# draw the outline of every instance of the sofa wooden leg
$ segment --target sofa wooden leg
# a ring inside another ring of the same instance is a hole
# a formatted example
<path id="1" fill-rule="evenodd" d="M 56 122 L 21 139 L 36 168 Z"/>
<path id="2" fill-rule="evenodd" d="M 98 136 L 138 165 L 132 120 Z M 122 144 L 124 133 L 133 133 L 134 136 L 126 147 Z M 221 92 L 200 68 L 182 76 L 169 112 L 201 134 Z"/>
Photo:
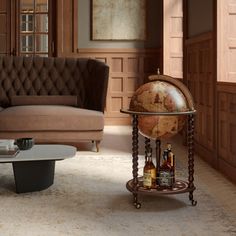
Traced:
<path id="1" fill-rule="evenodd" d="M 100 141 L 96 141 L 96 151 L 99 152 L 100 146 Z"/>

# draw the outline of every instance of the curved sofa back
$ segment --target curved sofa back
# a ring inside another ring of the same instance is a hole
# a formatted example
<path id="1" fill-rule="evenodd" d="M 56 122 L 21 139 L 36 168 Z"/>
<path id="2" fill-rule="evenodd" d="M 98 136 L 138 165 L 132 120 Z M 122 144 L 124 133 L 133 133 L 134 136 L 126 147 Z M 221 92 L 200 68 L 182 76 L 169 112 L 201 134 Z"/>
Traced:
<path id="1" fill-rule="evenodd" d="M 83 108 L 101 111 L 104 111 L 108 83 L 109 69 L 107 65 L 97 60 L 86 58 L 57 58 L 35 57 L 11 56 L 0 57 L 0 106 L 5 107 L 10 106 L 11 97 L 16 96 L 38 96 L 42 95 L 46 96 L 55 95 L 76 95 L 78 98 L 80 106 Z"/>

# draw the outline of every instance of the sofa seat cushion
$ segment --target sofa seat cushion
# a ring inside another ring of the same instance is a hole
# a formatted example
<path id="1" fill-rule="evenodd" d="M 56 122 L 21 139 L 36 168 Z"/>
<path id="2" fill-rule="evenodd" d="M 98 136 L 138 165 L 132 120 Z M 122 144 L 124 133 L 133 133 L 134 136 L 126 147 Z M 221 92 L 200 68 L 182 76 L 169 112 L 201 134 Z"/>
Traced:
<path id="1" fill-rule="evenodd" d="M 104 124 L 104 120 L 102 112 L 83 109 L 67 106 L 53 105 L 30 105 L 28 106 L 15 106 L 9 107 L 0 112 L 0 131 L 88 131 L 103 130 Z"/>

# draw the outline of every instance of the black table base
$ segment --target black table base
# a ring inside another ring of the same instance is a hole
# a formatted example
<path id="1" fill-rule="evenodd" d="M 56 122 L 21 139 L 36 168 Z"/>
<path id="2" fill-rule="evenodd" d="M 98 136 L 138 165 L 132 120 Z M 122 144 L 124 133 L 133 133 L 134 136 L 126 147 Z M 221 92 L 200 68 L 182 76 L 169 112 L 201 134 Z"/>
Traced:
<path id="1" fill-rule="evenodd" d="M 55 160 L 48 160 L 42 161 L 30 161 L 16 162 L 12 163 L 13 167 L 15 181 L 16 191 L 18 193 L 22 193 L 38 191 L 43 190 L 47 188 L 53 184 L 54 180 L 55 164 Z"/>

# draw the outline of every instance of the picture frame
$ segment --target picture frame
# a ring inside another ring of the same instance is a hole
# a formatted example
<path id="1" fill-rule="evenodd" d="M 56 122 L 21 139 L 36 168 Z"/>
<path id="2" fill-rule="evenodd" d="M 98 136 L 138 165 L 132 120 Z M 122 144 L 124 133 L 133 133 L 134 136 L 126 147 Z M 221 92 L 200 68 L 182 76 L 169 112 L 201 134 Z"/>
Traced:
<path id="1" fill-rule="evenodd" d="M 146 0 L 91 0 L 91 40 L 136 40 L 145 41 L 147 33 L 146 32 L 147 28 L 146 23 Z"/>

